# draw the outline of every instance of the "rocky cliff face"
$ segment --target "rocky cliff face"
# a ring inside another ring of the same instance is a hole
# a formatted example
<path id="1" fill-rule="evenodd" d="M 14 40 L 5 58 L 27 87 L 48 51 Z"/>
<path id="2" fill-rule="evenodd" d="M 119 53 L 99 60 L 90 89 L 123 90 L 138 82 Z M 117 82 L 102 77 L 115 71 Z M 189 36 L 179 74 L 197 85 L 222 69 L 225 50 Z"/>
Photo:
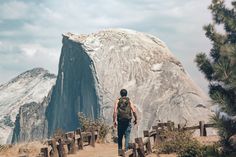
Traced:
<path id="1" fill-rule="evenodd" d="M 35 126 L 39 124 L 38 118 L 36 115 L 35 119 L 32 119 L 34 114 L 37 114 L 40 116 L 44 116 L 43 110 L 43 106 L 40 106 L 43 101 L 48 94 L 52 87 L 55 83 L 56 76 L 41 68 L 36 68 L 25 72 L 21 74 L 7 83 L 0 86 L 0 144 L 10 143 L 12 140 L 12 136 L 14 133 L 14 137 L 17 134 L 22 135 L 27 133 L 25 132 L 31 132 L 34 127 L 32 128 L 29 127 L 34 120 Z M 16 118 L 19 112 L 20 112 L 19 116 L 21 120 L 20 124 L 18 118 Z M 27 139 L 23 137 L 17 136 L 18 139 Z M 31 136 L 32 137 L 37 135 L 33 133 Z M 16 138 L 12 141 L 17 141 Z M 14 127 L 15 130 L 13 134 Z M 29 123 L 27 122 L 32 121 Z"/>
<path id="2" fill-rule="evenodd" d="M 47 110 L 47 116 L 49 127 L 49 135 L 51 135 L 56 128 L 61 128 L 67 131 L 75 129 L 78 125 L 77 116 L 77 112 L 83 112 L 91 117 L 97 118 L 101 114 L 110 124 L 112 120 L 113 107 L 115 99 L 119 97 L 119 92 L 121 88 L 126 88 L 138 111 L 139 123 L 138 127 L 135 127 L 140 133 L 145 129 L 149 128 L 159 120 L 164 121 L 170 120 L 179 123 L 184 123 L 188 120 L 188 124 L 198 123 L 199 120 L 207 120 L 211 113 L 209 109 L 208 97 L 199 89 L 184 70 L 181 64 L 171 53 L 163 41 L 153 36 L 129 30 L 119 29 L 111 29 L 88 35 L 76 35 L 69 33 L 63 35 L 63 44 L 59 66 L 59 71 L 55 87 L 52 93 L 52 97 Z"/>
<path id="3" fill-rule="evenodd" d="M 56 84 L 53 90 L 51 98 L 46 114 L 49 126 L 49 135 L 52 135 L 56 128 L 60 128 L 66 131 L 75 130 L 78 126 L 78 120 L 77 113 L 80 112 L 86 113 L 85 114 L 90 117 L 97 118 L 100 113 L 100 103 L 98 93 L 98 86 L 95 69 L 93 62 L 81 45 L 75 42 L 69 40 L 65 37 L 63 40 L 63 45 L 60 59 L 59 68 Z"/>
<path id="4" fill-rule="evenodd" d="M 43 102 L 39 103 L 35 102 L 27 103 L 20 107 L 19 112 L 16 117 L 15 126 L 13 131 L 13 135 L 11 143 L 30 141 L 42 139 L 46 139 L 48 135 L 48 128 L 47 121 L 45 115 L 46 107 L 47 107 L 50 100 L 51 95 L 51 91 L 50 91 L 47 97 L 44 98 Z"/>

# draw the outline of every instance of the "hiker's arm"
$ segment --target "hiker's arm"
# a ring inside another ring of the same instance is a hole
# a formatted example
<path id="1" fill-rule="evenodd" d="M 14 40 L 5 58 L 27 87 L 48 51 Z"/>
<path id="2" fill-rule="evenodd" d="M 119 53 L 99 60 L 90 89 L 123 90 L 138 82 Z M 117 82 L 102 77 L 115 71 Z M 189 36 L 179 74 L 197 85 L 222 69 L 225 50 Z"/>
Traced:
<path id="1" fill-rule="evenodd" d="M 131 109 L 134 117 L 134 124 L 137 124 L 137 118 L 136 109 L 132 101 L 130 101 L 131 105 Z"/>
<path id="2" fill-rule="evenodd" d="M 117 111 L 118 101 L 117 99 L 114 105 L 113 119 L 113 122 L 115 128 L 117 124 Z"/>

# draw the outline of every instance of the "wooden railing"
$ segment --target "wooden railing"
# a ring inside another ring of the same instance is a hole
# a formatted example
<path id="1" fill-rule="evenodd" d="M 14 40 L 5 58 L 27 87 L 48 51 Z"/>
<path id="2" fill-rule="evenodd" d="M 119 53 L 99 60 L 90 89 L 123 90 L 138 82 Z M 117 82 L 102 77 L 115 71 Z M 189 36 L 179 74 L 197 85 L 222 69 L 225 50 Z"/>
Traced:
<path id="1" fill-rule="evenodd" d="M 79 150 L 83 150 L 84 146 L 86 146 L 90 145 L 94 147 L 99 134 L 99 129 L 94 127 L 90 127 L 88 132 L 82 132 L 81 129 L 77 129 L 77 130 L 65 133 L 63 136 L 54 137 L 54 138 L 47 140 L 47 144 L 51 147 L 51 149 L 49 153 L 48 147 L 42 147 L 38 156 L 39 157 L 66 157 L 68 151 L 68 154 L 77 154 L 75 153 Z M 67 151 L 65 150 L 65 146 L 66 144 Z"/>
<path id="2" fill-rule="evenodd" d="M 199 124 L 200 125 L 188 127 L 181 128 L 184 130 L 194 130 L 199 129 L 200 131 L 200 136 L 207 136 L 207 132 L 206 128 L 214 127 L 215 124 L 205 124 L 205 122 L 204 121 L 200 121 Z M 178 128 L 182 129 L 179 127 L 178 127 Z"/>
<path id="3" fill-rule="evenodd" d="M 161 135 L 162 132 L 166 130 L 173 131 L 173 130 L 178 131 L 182 131 L 195 130 L 199 129 L 200 131 L 200 136 L 207 136 L 207 132 L 206 128 L 213 127 L 214 127 L 214 124 L 205 124 L 204 121 L 200 121 L 199 123 L 200 124 L 196 126 L 186 127 L 187 126 L 181 127 L 178 123 L 177 127 L 178 126 L 176 129 L 174 122 L 170 122 L 170 121 L 166 123 L 159 123 L 155 126 L 152 126 L 152 130 L 148 131 L 149 130 L 144 130 L 143 133 L 143 137 L 135 138 L 135 143 L 131 143 L 130 145 L 130 149 L 128 151 L 124 151 L 122 154 L 123 157 L 144 157 L 149 154 L 152 153 L 152 146 L 156 146 L 163 141 L 164 141 L 164 137 L 162 136 Z M 153 138 L 153 140 L 150 139 Z"/>
<path id="4" fill-rule="evenodd" d="M 149 154 L 152 153 L 152 147 L 158 145 L 158 143 L 162 142 L 164 139 L 161 135 L 162 132 L 166 130 L 173 131 L 173 130 L 180 131 L 196 130 L 199 129 L 200 131 L 200 136 L 207 136 L 207 132 L 206 128 L 213 127 L 214 127 L 214 124 L 205 124 L 204 121 L 199 121 L 199 125 L 195 126 L 187 127 L 186 126 L 182 127 L 178 124 L 176 128 L 174 122 L 167 121 L 169 122 L 166 123 L 159 123 L 155 126 L 154 127 L 153 125 L 151 130 L 144 130 L 143 133 L 143 137 L 141 137 L 135 138 L 134 143 L 130 143 L 129 146 L 129 150 L 121 152 L 121 156 L 126 157 L 144 157 Z M 57 137 L 48 140 L 47 143 L 51 146 L 51 150 L 50 152 L 48 151 L 48 147 L 41 148 L 41 151 L 38 157 L 49 157 L 50 153 L 50 157 L 66 157 L 68 151 L 68 154 L 74 154 L 77 152 L 75 151 L 83 150 L 84 146 L 90 145 L 94 147 L 99 134 L 99 130 L 98 128 L 90 127 L 89 131 L 87 132 L 81 132 L 81 129 L 77 129 L 76 131 L 67 132 L 65 135 L 65 138 Z M 67 145 L 67 151 L 65 151 L 65 145 Z"/>

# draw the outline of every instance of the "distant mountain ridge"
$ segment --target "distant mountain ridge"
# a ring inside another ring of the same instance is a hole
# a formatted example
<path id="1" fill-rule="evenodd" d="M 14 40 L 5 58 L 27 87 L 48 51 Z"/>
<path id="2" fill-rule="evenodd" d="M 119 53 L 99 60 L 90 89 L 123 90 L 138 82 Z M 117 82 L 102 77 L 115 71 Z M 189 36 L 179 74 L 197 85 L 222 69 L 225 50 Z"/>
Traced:
<path id="1" fill-rule="evenodd" d="M 14 122 L 15 124 L 16 117 L 19 112 L 20 107 L 21 107 L 25 104 L 34 102 L 37 103 L 42 103 L 44 99 L 48 94 L 52 87 L 55 83 L 56 75 L 52 74 L 48 71 L 42 68 L 35 68 L 31 70 L 29 70 L 19 75 L 8 82 L 4 84 L 0 85 L 0 139 L 0 143 L 10 143 L 12 140 L 13 130 L 15 126 Z"/>

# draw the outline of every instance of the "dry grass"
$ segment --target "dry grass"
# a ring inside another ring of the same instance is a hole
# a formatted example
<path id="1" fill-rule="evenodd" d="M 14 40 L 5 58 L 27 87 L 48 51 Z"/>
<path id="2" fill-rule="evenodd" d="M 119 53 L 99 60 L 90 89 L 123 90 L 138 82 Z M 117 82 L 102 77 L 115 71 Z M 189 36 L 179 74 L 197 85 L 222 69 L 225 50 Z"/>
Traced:
<path id="1" fill-rule="evenodd" d="M 206 145 L 213 145 L 214 143 L 219 141 L 220 137 L 215 135 L 213 136 L 209 136 L 205 137 L 201 136 L 203 137 L 193 137 L 201 143 L 201 144 Z"/>
<path id="2" fill-rule="evenodd" d="M 40 151 L 40 147 L 41 148 L 46 146 L 41 143 L 42 142 L 38 142 L 34 141 L 36 142 L 24 143 L 19 144 L 15 145 L 12 145 L 12 147 L 8 149 L 4 150 L 1 152 L 0 153 L 0 157 L 16 157 L 20 155 L 27 154 L 31 157 L 31 156 L 33 157 L 34 155 L 34 157 L 38 155 Z"/>

